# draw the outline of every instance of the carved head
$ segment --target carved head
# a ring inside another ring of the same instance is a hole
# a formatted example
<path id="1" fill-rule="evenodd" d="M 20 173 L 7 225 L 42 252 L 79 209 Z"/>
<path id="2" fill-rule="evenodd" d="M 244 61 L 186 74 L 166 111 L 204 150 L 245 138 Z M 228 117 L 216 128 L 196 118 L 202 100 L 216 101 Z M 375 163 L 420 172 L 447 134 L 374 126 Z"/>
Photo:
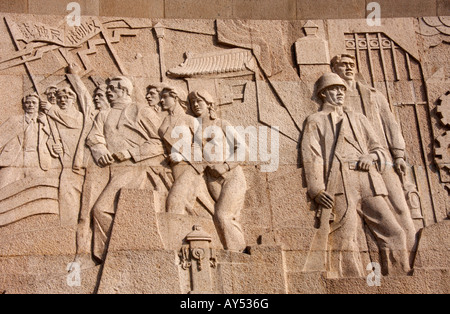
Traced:
<path id="1" fill-rule="evenodd" d="M 161 93 L 161 101 L 162 109 L 166 111 L 173 112 L 175 109 L 177 105 L 179 105 L 184 109 L 186 109 L 186 94 L 181 90 L 177 88 L 173 87 L 164 87 Z"/>
<path id="2" fill-rule="evenodd" d="M 357 73 L 356 66 L 356 59 L 354 56 L 346 54 L 342 54 L 335 57 L 331 60 L 331 68 L 333 72 L 337 74 L 343 79 L 347 81 L 354 81 Z"/>
<path id="3" fill-rule="evenodd" d="M 35 114 L 38 112 L 40 99 L 38 95 L 35 93 L 30 93 L 25 96 L 22 101 L 23 108 L 26 114 L 34 115 Z"/>
<path id="4" fill-rule="evenodd" d="M 94 91 L 93 101 L 97 110 L 104 110 L 110 108 L 110 105 L 108 101 L 108 98 L 106 97 L 107 85 L 103 84 L 103 85 L 98 86 Z"/>
<path id="5" fill-rule="evenodd" d="M 218 119 L 215 110 L 215 102 L 213 97 L 205 90 L 198 90 L 190 93 L 188 100 L 192 111 L 196 117 L 203 117 L 201 118 L 208 117 L 213 120 Z"/>
<path id="6" fill-rule="evenodd" d="M 128 78 L 121 76 L 108 79 L 106 83 L 107 87 L 106 95 L 110 103 L 113 104 L 118 101 L 125 100 L 130 100 L 133 93 L 134 88 L 132 82 Z"/>
<path id="7" fill-rule="evenodd" d="M 324 103 L 328 103 L 332 105 L 339 106 L 343 106 L 344 104 L 347 88 L 344 82 L 340 77 L 340 76 L 334 73 L 326 73 L 318 80 L 317 85 L 317 94 L 319 98 L 323 100 Z"/>
<path id="8" fill-rule="evenodd" d="M 68 110 L 72 108 L 77 98 L 76 94 L 69 87 L 65 87 L 57 91 L 57 103 L 60 109 L 64 111 Z"/>
<path id="9" fill-rule="evenodd" d="M 58 89 L 56 86 L 52 85 L 53 86 L 48 87 L 45 92 L 44 94 L 46 95 L 47 99 L 50 104 L 55 105 L 57 104 L 57 93 Z"/>
<path id="10" fill-rule="evenodd" d="M 161 102 L 161 98 L 160 94 L 163 88 L 161 87 L 163 86 L 153 85 L 149 85 L 147 88 L 146 98 L 147 100 L 149 105 L 153 107 L 159 106 L 160 102 Z"/>

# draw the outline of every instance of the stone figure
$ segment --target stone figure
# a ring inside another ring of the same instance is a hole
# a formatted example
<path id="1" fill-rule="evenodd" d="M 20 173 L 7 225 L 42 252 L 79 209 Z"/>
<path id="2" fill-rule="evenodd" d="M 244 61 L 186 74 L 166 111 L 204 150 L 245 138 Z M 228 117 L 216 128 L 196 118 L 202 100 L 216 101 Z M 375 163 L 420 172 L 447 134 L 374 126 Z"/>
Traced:
<path id="1" fill-rule="evenodd" d="M 41 102 L 41 109 L 47 116 L 49 125 L 52 135 L 49 139 L 50 152 L 54 158 L 58 158 L 60 164 L 53 167 L 62 167 L 61 171 L 60 182 L 59 196 L 61 223 L 64 226 L 76 226 L 78 219 L 81 203 L 81 196 L 84 179 L 84 174 L 80 168 L 79 156 L 83 147 L 79 147 L 80 139 L 83 131 L 84 121 L 84 116 L 77 108 L 77 96 L 75 92 L 67 86 L 58 90 L 56 94 L 57 101 L 57 105 L 51 105 L 51 103 L 44 101 Z M 51 101 L 53 99 L 47 95 Z"/>
<path id="2" fill-rule="evenodd" d="M 389 154 L 380 143 L 368 119 L 363 115 L 345 109 L 344 103 L 347 87 L 338 74 L 328 73 L 321 77 L 317 84 L 317 96 L 323 100 L 322 110 L 307 118 L 301 147 L 304 164 L 305 176 L 310 197 L 318 204 L 318 215 L 320 219 L 320 228 L 316 233 L 306 265 L 305 270 L 321 270 L 323 265 L 331 278 L 352 277 L 362 277 L 364 273 L 357 238 L 358 219 L 362 218 L 376 237 L 386 275 L 406 274 L 410 269 L 407 253 L 406 233 L 396 219 L 388 203 L 388 192 L 381 173 L 386 166 Z M 323 260 L 313 258 L 322 251 L 326 253 Z"/>
<path id="3" fill-rule="evenodd" d="M 94 121 L 99 113 L 110 108 L 110 105 L 106 96 L 107 85 L 103 84 L 96 87 L 92 96 L 83 82 L 77 73 L 77 68 L 71 65 L 67 77 L 76 92 L 84 113 L 84 125 L 82 134 L 79 143 L 80 147 L 77 157 L 77 168 L 85 173 L 85 177 L 82 191 L 80 215 L 79 216 L 77 234 L 77 255 L 84 254 L 90 254 L 92 250 L 91 246 L 92 238 L 91 223 L 92 209 L 96 201 L 108 182 L 109 178 L 109 173 L 107 169 L 98 167 L 93 159 L 89 149 L 85 144 L 87 137 L 93 126 Z"/>
<path id="4" fill-rule="evenodd" d="M 0 126 L 0 188 L 27 177 L 44 176 L 51 167 L 52 158 L 48 149 L 47 144 L 49 137 L 50 131 L 47 126 L 39 119 L 39 95 L 32 93 L 25 96 L 22 101 L 24 115 L 14 116 L 10 118 Z"/>
<path id="5" fill-rule="evenodd" d="M 411 266 L 413 262 L 416 243 L 416 230 L 405 195 L 402 184 L 405 180 L 407 165 L 405 161 L 405 142 L 399 125 L 396 121 L 394 115 L 390 109 L 389 102 L 383 94 L 375 89 L 356 80 L 356 58 L 350 55 L 338 55 L 332 59 L 331 63 L 332 71 L 340 76 L 345 82 L 347 86 L 346 105 L 348 109 L 366 116 L 373 127 L 383 148 L 389 152 L 385 169 L 382 173 L 383 178 L 388 191 L 388 198 L 393 208 L 394 215 L 406 234 Z"/>
<path id="6" fill-rule="evenodd" d="M 57 95 L 58 87 L 53 85 L 51 85 L 46 89 L 45 93 L 44 93 L 47 98 L 47 101 L 52 105 L 56 105 L 57 103 Z"/>
<path id="7" fill-rule="evenodd" d="M 146 114 L 150 116 L 155 125 L 159 128 L 164 120 L 167 116 L 167 111 L 162 110 L 161 103 L 161 94 L 163 87 L 159 85 L 154 84 L 147 87 L 146 99 L 149 105 L 146 110 L 147 112 Z"/>
<path id="8" fill-rule="evenodd" d="M 161 93 L 161 102 L 163 110 L 168 112 L 168 116 L 163 122 L 159 130 L 159 135 L 163 142 L 166 154 L 173 173 L 174 183 L 169 193 L 166 204 L 166 208 L 169 213 L 178 214 L 192 213 L 196 199 L 196 186 L 201 177 L 203 170 L 201 166 L 195 166 L 192 161 L 191 151 L 180 151 L 176 144 L 181 141 L 188 144 L 190 149 L 193 143 L 194 127 L 194 118 L 186 114 L 185 108 L 186 98 L 184 92 L 172 87 L 165 87 Z M 182 140 L 178 137 L 182 133 Z"/>
<path id="9" fill-rule="evenodd" d="M 95 119 L 93 127 L 87 139 L 87 143 L 97 164 L 101 167 L 109 167 L 109 182 L 93 207 L 93 256 L 100 262 L 104 261 L 112 226 L 117 208 L 117 200 L 120 190 L 124 188 L 139 188 L 147 178 L 146 170 L 153 167 L 160 167 L 164 161 L 164 150 L 160 139 L 149 129 L 144 128 L 141 122 L 140 107 L 132 101 L 132 96 L 134 87 L 131 81 L 125 77 L 115 77 L 108 80 L 106 95 L 111 106 L 110 109 L 102 110 Z"/>
<path id="10" fill-rule="evenodd" d="M 240 163 L 233 160 L 230 155 L 235 156 L 234 154 L 238 149 L 242 149 L 246 150 L 245 143 L 239 136 L 233 127 L 230 123 L 217 117 L 215 110 L 215 102 L 213 98 L 206 90 L 193 91 L 189 96 L 189 101 L 192 111 L 199 121 L 201 122 L 195 133 L 195 143 L 199 145 L 203 150 L 202 163 L 209 192 L 216 203 L 214 215 L 214 221 L 220 237 L 225 249 L 228 250 L 241 252 L 245 250 L 246 244 L 243 230 L 240 224 L 240 218 L 241 212 L 244 206 L 247 187 L 246 179 Z M 214 136 L 205 136 L 204 131 L 208 133 L 207 129 L 211 130 Z M 223 152 L 222 156 L 213 156 L 218 152 Z"/>

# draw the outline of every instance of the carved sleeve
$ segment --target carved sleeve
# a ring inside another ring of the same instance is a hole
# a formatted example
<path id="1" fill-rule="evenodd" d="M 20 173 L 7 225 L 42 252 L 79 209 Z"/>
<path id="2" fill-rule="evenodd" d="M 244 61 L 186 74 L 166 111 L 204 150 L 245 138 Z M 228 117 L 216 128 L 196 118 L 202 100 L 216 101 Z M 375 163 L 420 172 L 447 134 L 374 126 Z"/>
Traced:
<path id="1" fill-rule="evenodd" d="M 95 107 L 92 100 L 92 97 L 87 89 L 85 85 L 79 76 L 74 74 L 67 74 L 66 76 L 74 89 L 77 95 L 80 105 L 83 115 L 84 113 L 85 118 L 88 118 L 90 113 L 93 111 Z"/>
<path id="2" fill-rule="evenodd" d="M 317 120 L 310 117 L 307 121 L 304 131 L 301 147 L 304 169 L 309 196 L 313 199 L 321 192 L 326 190 L 326 185 L 324 181 L 324 168 L 326 164 L 326 161 L 323 155 L 323 151 L 321 143 L 321 134 L 320 125 Z"/>
<path id="3" fill-rule="evenodd" d="M 389 104 L 387 100 L 384 95 L 377 91 L 377 104 L 379 108 L 380 112 L 380 116 L 382 121 L 385 132 L 387 143 L 388 141 L 389 148 L 394 158 L 405 158 L 405 149 L 406 145 L 399 125 L 396 120 L 393 113 L 391 112 Z"/>
<path id="4" fill-rule="evenodd" d="M 382 173 L 386 167 L 386 163 L 388 159 L 388 153 L 383 147 L 380 143 L 376 134 L 370 122 L 364 115 L 360 115 L 360 125 L 366 139 L 368 152 L 371 154 L 376 154 L 378 157 L 378 168 Z"/>
<path id="5" fill-rule="evenodd" d="M 106 146 L 106 139 L 104 133 L 104 123 L 107 117 L 107 112 L 100 112 L 93 123 L 93 127 L 86 140 L 86 144 L 90 149 L 95 161 L 97 161 L 103 156 L 110 153 L 109 152 Z"/>

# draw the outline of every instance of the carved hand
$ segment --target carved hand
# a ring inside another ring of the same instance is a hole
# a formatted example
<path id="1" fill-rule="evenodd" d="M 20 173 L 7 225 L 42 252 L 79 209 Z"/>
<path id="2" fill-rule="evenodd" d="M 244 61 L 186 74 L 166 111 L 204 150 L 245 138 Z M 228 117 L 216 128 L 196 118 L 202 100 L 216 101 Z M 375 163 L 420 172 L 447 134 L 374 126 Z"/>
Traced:
<path id="1" fill-rule="evenodd" d="M 59 156 L 64 154 L 64 150 L 62 145 L 60 144 L 56 144 L 52 145 L 53 152 L 55 155 L 59 155 Z"/>
<path id="2" fill-rule="evenodd" d="M 110 165 L 114 163 L 114 159 L 111 154 L 108 153 L 99 158 L 98 163 L 101 167 L 105 167 Z"/>
<path id="3" fill-rule="evenodd" d="M 67 69 L 67 71 L 70 75 L 71 74 L 77 75 L 80 71 L 80 68 L 79 67 L 76 63 L 72 63 L 72 65 L 71 63 Z"/>
<path id="4" fill-rule="evenodd" d="M 115 160 L 119 162 L 123 162 L 127 160 L 131 159 L 131 154 L 126 150 L 115 154 L 112 156 Z"/>
<path id="5" fill-rule="evenodd" d="M 182 161 L 183 160 L 183 156 L 181 154 L 177 153 L 171 153 L 169 156 L 170 160 L 174 163 L 178 163 Z"/>
<path id="6" fill-rule="evenodd" d="M 408 167 L 405 160 L 402 158 L 397 158 L 396 160 L 395 158 L 394 167 L 395 169 L 400 176 L 404 176 L 405 175 L 407 171 L 407 167 Z"/>
<path id="7" fill-rule="evenodd" d="M 358 170 L 365 171 L 369 171 L 371 166 L 373 166 L 374 161 L 376 161 L 376 155 L 370 154 L 372 155 L 366 155 L 361 157 L 358 164 Z"/>
<path id="8" fill-rule="evenodd" d="M 229 171 L 229 167 L 225 164 L 219 164 L 221 165 L 217 165 L 211 166 L 209 167 L 210 171 L 208 172 L 215 178 L 219 178 Z"/>
<path id="9" fill-rule="evenodd" d="M 324 191 L 320 193 L 319 194 L 315 199 L 315 202 L 327 209 L 332 209 L 334 206 L 334 198 L 325 191 Z"/>
<path id="10" fill-rule="evenodd" d="M 40 108 L 42 112 L 47 113 L 50 109 L 52 106 L 49 102 L 44 100 L 40 100 Z"/>

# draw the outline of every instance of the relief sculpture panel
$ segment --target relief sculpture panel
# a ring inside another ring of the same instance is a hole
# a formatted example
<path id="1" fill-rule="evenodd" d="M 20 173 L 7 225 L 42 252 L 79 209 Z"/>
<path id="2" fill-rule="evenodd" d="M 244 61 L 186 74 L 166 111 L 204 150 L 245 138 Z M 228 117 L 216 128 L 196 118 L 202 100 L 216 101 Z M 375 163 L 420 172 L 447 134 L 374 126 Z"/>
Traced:
<path id="1" fill-rule="evenodd" d="M 411 291 L 449 293 L 446 242 L 450 233 L 448 221 L 450 184 L 448 142 L 450 118 L 448 47 L 445 29 L 448 19 L 388 19 L 383 26 L 369 26 L 362 20 L 301 21 L 163 20 L 82 17 L 80 26 L 69 26 L 61 17 L 1 14 L 0 89 L 2 94 L 0 124 L 0 290 L 9 293 L 294 293 L 399 292 L 395 286 L 411 286 Z M 369 286 L 366 279 L 379 266 L 381 280 L 392 284 Z M 67 271 L 80 273 L 80 285 L 68 282 Z M 416 284 L 438 278 L 439 288 Z"/>

